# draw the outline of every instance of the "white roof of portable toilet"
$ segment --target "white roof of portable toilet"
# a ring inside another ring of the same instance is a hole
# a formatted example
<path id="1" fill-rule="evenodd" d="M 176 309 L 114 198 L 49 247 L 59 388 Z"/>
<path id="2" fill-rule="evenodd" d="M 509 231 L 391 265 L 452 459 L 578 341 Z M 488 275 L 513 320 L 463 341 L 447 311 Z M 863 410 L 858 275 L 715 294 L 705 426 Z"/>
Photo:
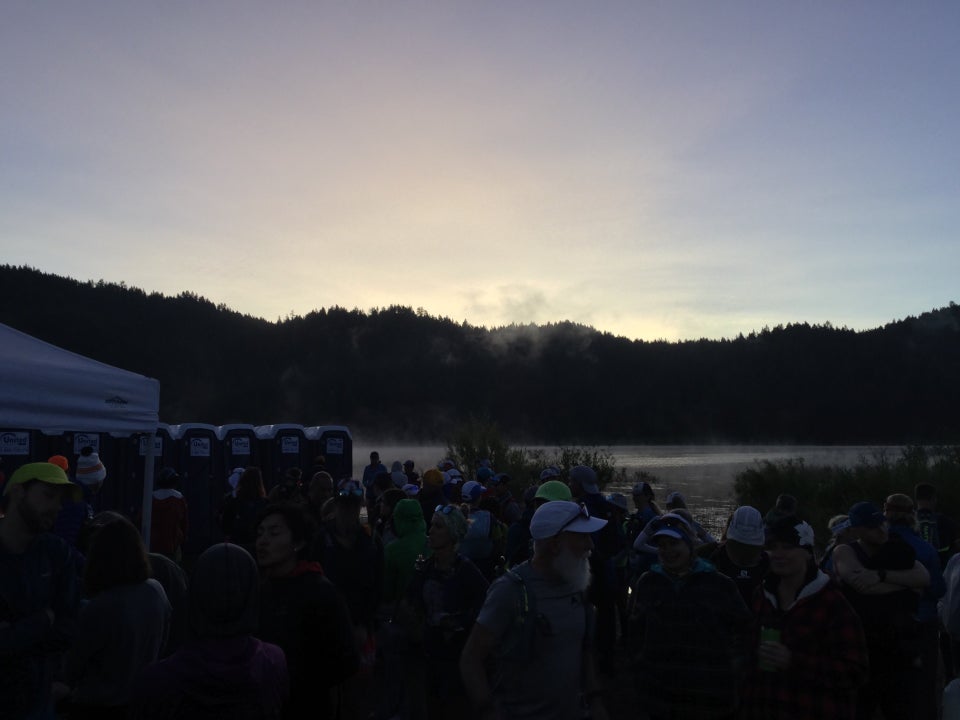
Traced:
<path id="1" fill-rule="evenodd" d="M 328 425 L 326 426 L 311 426 L 304 429 L 305 434 L 308 439 L 315 440 L 320 439 L 325 432 L 332 431 L 337 431 L 344 432 L 352 441 L 352 434 L 347 426 L 337 425 Z"/>
<path id="2" fill-rule="evenodd" d="M 264 425 L 255 428 L 257 437 L 261 439 L 271 439 L 276 437 L 278 433 L 284 430 L 296 430 L 302 433 L 304 429 L 303 425 L 287 423 Z"/>

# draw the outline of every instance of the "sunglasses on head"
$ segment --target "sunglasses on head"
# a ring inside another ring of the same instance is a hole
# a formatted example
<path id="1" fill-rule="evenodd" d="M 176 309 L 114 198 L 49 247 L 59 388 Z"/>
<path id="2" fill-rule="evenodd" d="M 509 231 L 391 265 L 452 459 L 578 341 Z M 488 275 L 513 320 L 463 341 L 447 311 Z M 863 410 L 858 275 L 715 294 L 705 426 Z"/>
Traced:
<path id="1" fill-rule="evenodd" d="M 455 506 L 453 505 L 436 505 L 434 512 L 441 513 L 445 515 L 449 514 L 454 510 Z"/>
<path id="2" fill-rule="evenodd" d="M 654 532 L 663 528 L 670 528 L 679 530 L 689 532 L 690 527 L 688 523 L 682 519 L 677 517 L 661 516 L 655 520 Z"/>
<path id="3" fill-rule="evenodd" d="M 339 490 L 338 495 L 341 497 L 351 497 L 349 496 L 359 497 L 363 495 L 363 491 L 359 488 L 346 488 Z"/>
<path id="4" fill-rule="evenodd" d="M 558 533 L 562 532 L 569 526 L 577 520 L 581 518 L 586 519 L 590 519 L 590 515 L 586 505 L 580 502 L 578 512 L 565 523 L 560 529 Z"/>

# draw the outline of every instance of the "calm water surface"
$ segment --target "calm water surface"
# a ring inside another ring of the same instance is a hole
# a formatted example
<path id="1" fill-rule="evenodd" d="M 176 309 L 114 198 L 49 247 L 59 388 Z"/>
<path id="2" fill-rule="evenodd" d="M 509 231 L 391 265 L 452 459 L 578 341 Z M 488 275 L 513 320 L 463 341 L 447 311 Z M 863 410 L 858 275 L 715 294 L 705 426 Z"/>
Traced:
<path id="1" fill-rule="evenodd" d="M 871 461 L 883 455 L 892 459 L 899 457 L 900 446 L 836 446 L 648 445 L 602 447 L 613 456 L 617 468 L 624 468 L 629 476 L 638 471 L 645 471 L 657 478 L 652 484 L 661 507 L 670 491 L 680 491 L 697 518 L 710 530 L 717 533 L 734 507 L 734 481 L 737 474 L 761 462 L 802 458 L 807 465 L 834 465 L 851 468 L 861 461 Z M 434 466 L 447 455 L 445 446 L 376 445 L 358 444 L 354 446 L 355 476 L 359 478 L 372 450 L 378 450 L 382 461 L 389 468 L 393 461 L 413 459 L 419 472 Z M 609 486 L 607 492 L 624 492 L 629 496 L 629 486 Z M 554 448 L 535 448 L 549 451 Z"/>

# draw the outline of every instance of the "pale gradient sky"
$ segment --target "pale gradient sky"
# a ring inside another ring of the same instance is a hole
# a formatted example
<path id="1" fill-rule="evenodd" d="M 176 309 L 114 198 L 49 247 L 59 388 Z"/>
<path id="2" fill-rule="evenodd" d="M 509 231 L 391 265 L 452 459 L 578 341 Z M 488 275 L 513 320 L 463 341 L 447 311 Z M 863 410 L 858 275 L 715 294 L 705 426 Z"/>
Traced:
<path id="1" fill-rule="evenodd" d="M 363 309 L 398 304 L 482 326 L 570 320 L 636 339 L 724 338 L 787 322 L 831 323 L 863 330 L 959 300 L 956 280 L 960 255 L 960 2 L 613 1 L 325 2 L 4 0 L 0 5 L 0 260 L 82 280 L 101 279 L 171 295 L 187 290 L 267 320 L 335 305 Z"/>

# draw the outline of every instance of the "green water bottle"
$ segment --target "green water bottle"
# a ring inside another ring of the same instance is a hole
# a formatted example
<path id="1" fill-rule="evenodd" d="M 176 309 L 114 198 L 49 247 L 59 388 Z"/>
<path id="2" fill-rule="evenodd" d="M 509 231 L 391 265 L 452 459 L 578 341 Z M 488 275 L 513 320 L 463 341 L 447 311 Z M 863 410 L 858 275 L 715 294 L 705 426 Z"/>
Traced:
<path id="1" fill-rule="evenodd" d="M 779 629 L 775 628 L 761 627 L 760 634 L 760 642 L 780 642 L 781 638 L 781 633 Z M 775 671 L 776 668 L 768 662 L 760 660 L 758 666 L 761 671 Z"/>

